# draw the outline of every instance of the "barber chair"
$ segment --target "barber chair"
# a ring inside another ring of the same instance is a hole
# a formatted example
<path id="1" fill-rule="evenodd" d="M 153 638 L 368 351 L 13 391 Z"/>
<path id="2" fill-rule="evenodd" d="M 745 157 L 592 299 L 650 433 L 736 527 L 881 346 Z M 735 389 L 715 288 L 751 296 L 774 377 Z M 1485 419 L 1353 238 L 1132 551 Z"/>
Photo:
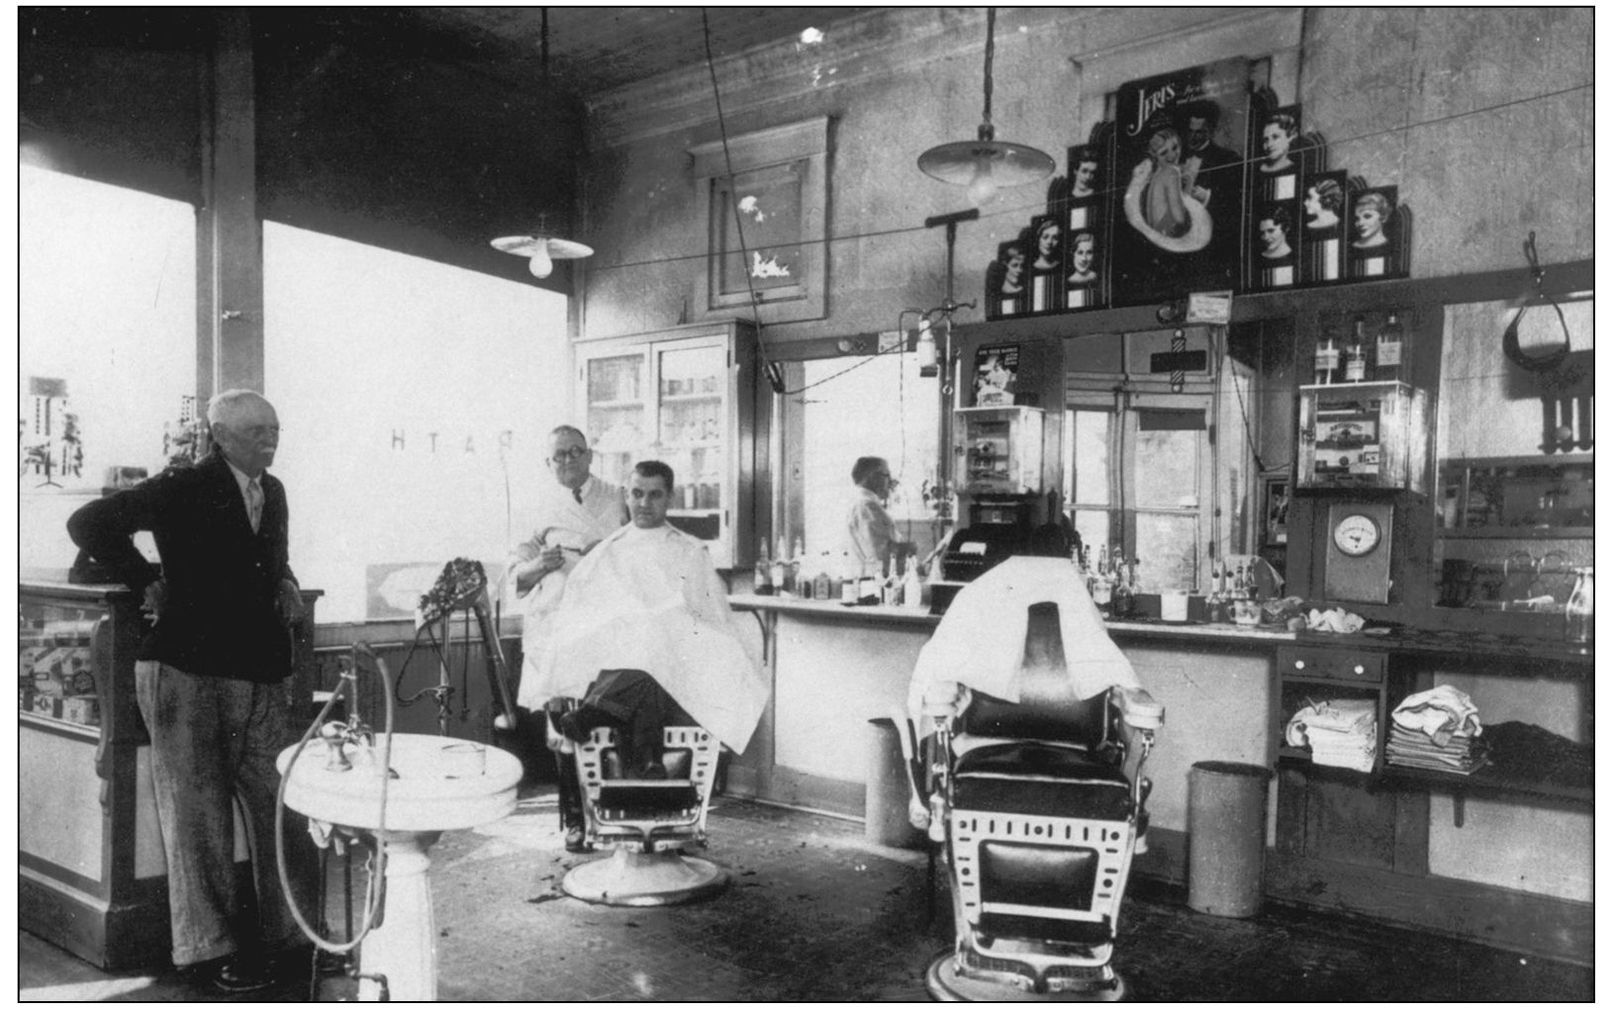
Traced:
<path id="1" fill-rule="evenodd" d="M 919 752 L 925 787 L 910 807 L 915 823 L 929 830 L 949 869 L 955 928 L 955 947 L 936 958 L 927 975 L 927 988 L 937 1000 L 1121 1000 L 1126 994 L 1123 980 L 1110 965 L 1121 905 L 1134 854 L 1144 852 L 1150 782 L 1140 775 L 1164 712 L 1142 689 L 1115 687 L 1083 700 L 1077 697 L 1058 653 L 1058 665 L 1025 667 L 1018 675 L 1016 704 L 946 682 L 926 695 L 923 720 L 930 724 Z"/>
<path id="2" fill-rule="evenodd" d="M 685 845 L 705 846 L 707 812 L 717 772 L 721 743 L 699 726 L 665 727 L 662 760 L 669 779 L 625 780 L 614 729 L 598 726 L 576 748 L 576 759 L 583 796 L 585 839 L 593 848 L 612 851 L 608 856 L 573 868 L 560 885 L 566 894 L 591 902 L 619 906 L 657 906 L 677 904 L 715 895 L 728 884 L 728 874 L 711 862 L 684 854 Z"/>

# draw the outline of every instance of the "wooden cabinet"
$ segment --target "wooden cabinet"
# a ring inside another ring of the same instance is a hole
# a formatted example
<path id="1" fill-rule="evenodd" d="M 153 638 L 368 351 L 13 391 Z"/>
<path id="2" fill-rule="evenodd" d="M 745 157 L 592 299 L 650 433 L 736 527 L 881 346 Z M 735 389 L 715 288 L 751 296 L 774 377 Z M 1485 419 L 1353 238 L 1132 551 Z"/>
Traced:
<path id="1" fill-rule="evenodd" d="M 679 327 L 657 332 L 578 342 L 574 347 L 577 415 L 594 451 L 593 470 L 602 479 L 627 486 L 634 463 L 647 459 L 661 459 L 675 471 L 669 522 L 707 543 L 716 567 L 727 569 L 751 564 L 759 538 L 768 536 L 767 475 L 768 390 L 758 382 L 758 359 L 753 328 L 741 320 Z"/>
<path id="2" fill-rule="evenodd" d="M 19 584 L 18 926 L 107 969 L 167 964 L 170 938 L 165 860 L 150 777 L 149 739 L 136 704 L 133 669 L 142 625 L 137 600 L 121 586 L 39 582 Z M 290 698 L 308 700 L 311 693 L 313 608 L 318 591 L 304 594 L 306 621 L 295 633 L 294 676 L 285 682 Z M 237 860 L 246 860 L 245 837 L 238 828 Z"/>

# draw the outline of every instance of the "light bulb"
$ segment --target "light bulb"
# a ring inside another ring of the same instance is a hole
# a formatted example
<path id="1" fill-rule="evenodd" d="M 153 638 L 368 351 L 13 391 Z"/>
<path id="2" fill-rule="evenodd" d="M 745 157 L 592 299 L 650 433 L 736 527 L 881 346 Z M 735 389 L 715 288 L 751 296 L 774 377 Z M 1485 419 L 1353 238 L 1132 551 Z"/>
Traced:
<path id="1" fill-rule="evenodd" d="M 542 279 L 548 277 L 553 271 L 553 261 L 548 251 L 547 241 L 541 240 L 530 259 L 529 264 L 529 271 L 536 278 Z"/>
<path id="2" fill-rule="evenodd" d="M 979 159 L 974 174 L 967 186 L 967 197 L 975 207 L 983 207 L 991 203 L 996 199 L 998 191 L 997 183 L 993 177 L 992 165 L 989 160 Z"/>

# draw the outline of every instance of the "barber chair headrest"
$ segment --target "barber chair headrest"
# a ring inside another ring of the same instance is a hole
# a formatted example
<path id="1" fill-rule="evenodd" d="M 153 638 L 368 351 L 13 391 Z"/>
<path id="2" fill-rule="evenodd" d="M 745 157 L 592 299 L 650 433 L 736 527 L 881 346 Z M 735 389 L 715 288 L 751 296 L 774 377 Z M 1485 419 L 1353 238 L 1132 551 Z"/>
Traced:
<path id="1" fill-rule="evenodd" d="M 1083 699 L 1078 698 L 1067 670 L 1057 607 L 1047 603 L 1030 606 L 1023 659 L 1015 684 L 1021 699 L 1011 702 L 977 691 L 963 715 L 961 728 L 965 733 L 990 737 L 1060 741 L 1095 749 L 1111 741 L 1111 716 L 1108 691 Z"/>

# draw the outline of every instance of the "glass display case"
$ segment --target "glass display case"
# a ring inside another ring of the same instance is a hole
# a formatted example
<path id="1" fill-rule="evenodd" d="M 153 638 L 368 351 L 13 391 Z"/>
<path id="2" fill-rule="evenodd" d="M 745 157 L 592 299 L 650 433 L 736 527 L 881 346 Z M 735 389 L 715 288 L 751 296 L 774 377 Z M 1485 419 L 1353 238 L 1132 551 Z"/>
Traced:
<path id="1" fill-rule="evenodd" d="M 957 491 L 966 494 L 1025 494 L 1041 492 L 1043 464 L 1043 410 L 1029 407 L 979 407 L 956 409 L 954 413 L 954 472 Z"/>
<path id="2" fill-rule="evenodd" d="M 1401 382 L 1367 382 L 1301 386 L 1297 436 L 1297 486 L 1301 488 L 1373 488 L 1426 492 L 1429 433 L 1426 392 Z"/>
<path id="3" fill-rule="evenodd" d="M 750 325 L 734 321 L 674 328 L 666 331 L 577 343 L 575 349 L 580 416 L 594 452 L 593 472 L 604 480 L 627 486 L 634 463 L 646 459 L 661 459 L 675 471 L 668 522 L 706 542 L 717 568 L 749 565 L 748 549 L 769 533 L 751 516 L 752 488 L 765 471 L 767 410 L 758 410 L 757 355 Z"/>
<path id="4" fill-rule="evenodd" d="M 105 969 L 167 965 L 169 942 L 166 866 L 150 777 L 149 739 L 135 699 L 134 668 L 142 621 L 137 599 L 119 584 L 93 585 L 39 580 L 19 582 L 18 903 L 19 926 Z M 304 591 L 305 622 L 294 630 L 294 670 L 285 683 L 290 698 L 312 699 L 312 614 L 319 591 Z M 238 837 L 237 860 L 245 860 L 245 834 Z"/>

